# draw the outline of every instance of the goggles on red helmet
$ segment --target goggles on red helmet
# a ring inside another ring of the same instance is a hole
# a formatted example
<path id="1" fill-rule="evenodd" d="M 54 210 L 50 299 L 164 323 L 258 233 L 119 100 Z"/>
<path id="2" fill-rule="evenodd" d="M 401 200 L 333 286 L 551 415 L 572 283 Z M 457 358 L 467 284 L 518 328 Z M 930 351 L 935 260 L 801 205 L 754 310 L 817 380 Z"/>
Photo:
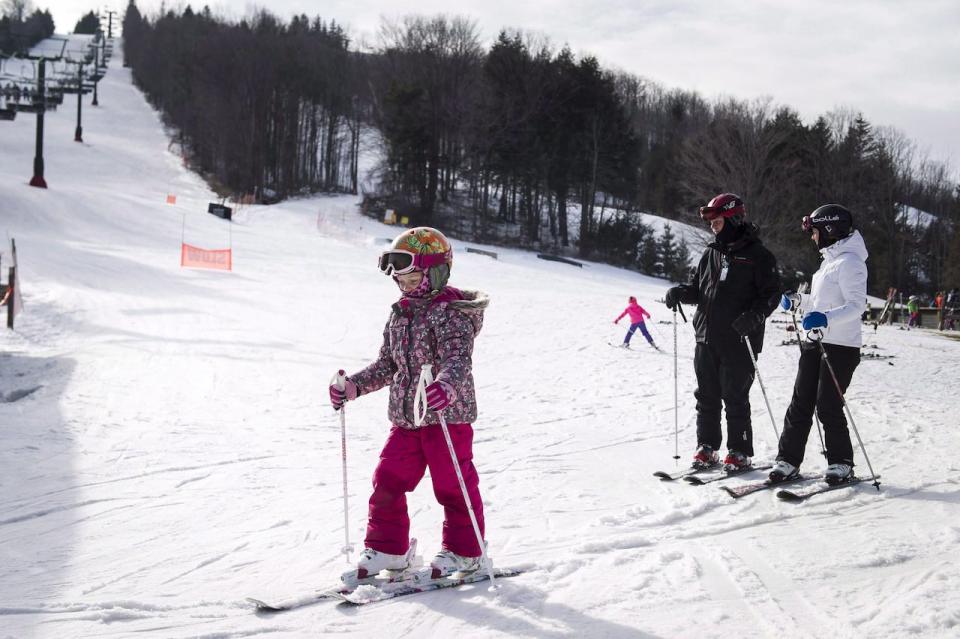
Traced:
<path id="1" fill-rule="evenodd" d="M 729 218 L 744 214 L 744 203 L 738 196 L 731 194 L 723 194 L 713 198 L 706 206 L 700 207 L 699 212 L 702 219 L 706 221 L 711 221 L 720 217 Z"/>

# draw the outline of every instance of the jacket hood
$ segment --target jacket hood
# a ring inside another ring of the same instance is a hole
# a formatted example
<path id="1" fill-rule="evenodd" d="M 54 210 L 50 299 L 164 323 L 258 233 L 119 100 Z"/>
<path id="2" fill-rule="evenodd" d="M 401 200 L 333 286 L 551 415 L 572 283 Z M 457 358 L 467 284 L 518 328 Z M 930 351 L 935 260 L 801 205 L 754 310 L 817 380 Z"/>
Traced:
<path id="1" fill-rule="evenodd" d="M 468 316 L 474 325 L 475 333 L 479 333 L 483 322 L 483 314 L 489 304 L 489 296 L 485 293 L 478 290 L 459 289 L 450 286 L 446 286 L 435 295 L 424 298 L 414 298 L 404 297 L 393 305 L 394 310 L 401 315 L 410 316 L 434 305 L 445 306 L 462 313 Z"/>
<path id="2" fill-rule="evenodd" d="M 449 308 L 456 310 L 465 314 L 473 322 L 475 334 L 479 333 L 482 327 L 483 321 L 483 314 L 489 304 L 489 296 L 481 291 L 475 290 L 462 290 L 452 289 L 459 294 L 460 299 L 455 299 L 448 302 Z M 451 287 L 447 287 L 440 294 L 437 301 L 443 303 L 445 300 L 438 299 Z"/>
<path id="3" fill-rule="evenodd" d="M 843 253 L 849 253 L 865 262 L 869 255 L 862 236 L 856 229 L 851 235 L 821 250 L 821 254 L 827 259 L 838 259 Z"/>

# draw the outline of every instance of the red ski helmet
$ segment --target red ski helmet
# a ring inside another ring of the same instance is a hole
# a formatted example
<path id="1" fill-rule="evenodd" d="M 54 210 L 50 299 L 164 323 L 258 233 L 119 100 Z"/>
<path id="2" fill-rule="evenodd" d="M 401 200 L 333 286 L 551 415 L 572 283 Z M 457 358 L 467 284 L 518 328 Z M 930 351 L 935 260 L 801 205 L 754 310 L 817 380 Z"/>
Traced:
<path id="1" fill-rule="evenodd" d="M 384 275 L 394 276 L 406 274 L 417 270 L 422 271 L 428 276 L 432 290 L 440 290 L 448 282 L 453 259 L 453 250 L 449 241 L 439 230 L 429 227 L 417 227 L 404 231 L 395 238 L 388 249 L 381 254 L 378 263 L 379 268 Z"/>
<path id="2" fill-rule="evenodd" d="M 740 221 L 736 219 L 745 216 L 745 206 L 743 200 L 737 195 L 730 193 L 723 193 L 713 197 L 706 206 L 700 207 L 699 212 L 702 219 L 707 221 L 711 221 L 719 217 L 730 218 L 735 218 L 733 221 Z"/>

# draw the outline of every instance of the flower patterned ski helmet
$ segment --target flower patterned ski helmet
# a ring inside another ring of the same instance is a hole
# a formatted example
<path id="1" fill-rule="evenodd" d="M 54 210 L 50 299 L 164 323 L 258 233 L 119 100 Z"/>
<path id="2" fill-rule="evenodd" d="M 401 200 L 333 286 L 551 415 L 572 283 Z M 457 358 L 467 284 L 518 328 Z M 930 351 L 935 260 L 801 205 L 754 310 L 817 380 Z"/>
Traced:
<path id="1" fill-rule="evenodd" d="M 440 291 L 448 282 L 453 259 L 452 247 L 446 237 L 439 230 L 429 227 L 416 227 L 400 233 L 392 242 L 390 248 L 384 251 L 379 258 L 379 268 L 384 274 L 393 276 L 405 274 L 418 270 L 425 272 L 429 278 L 432 291 Z"/>

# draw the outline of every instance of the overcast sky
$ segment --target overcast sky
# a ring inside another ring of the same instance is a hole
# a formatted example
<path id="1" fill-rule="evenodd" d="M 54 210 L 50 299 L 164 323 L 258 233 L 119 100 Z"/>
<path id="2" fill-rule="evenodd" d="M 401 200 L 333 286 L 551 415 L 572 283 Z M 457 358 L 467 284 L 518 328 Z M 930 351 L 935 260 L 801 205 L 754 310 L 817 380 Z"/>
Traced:
<path id="1" fill-rule="evenodd" d="M 474 19 L 487 43 L 505 26 L 546 35 L 556 47 L 567 43 L 575 52 L 594 54 L 603 64 L 652 79 L 665 86 L 696 90 L 709 99 L 722 95 L 748 99 L 768 96 L 799 111 L 806 122 L 838 106 L 860 111 L 872 124 L 898 127 L 935 159 L 948 161 L 956 174 L 960 168 L 960 0 L 490 0 L 481 1 L 453 0 L 272 0 L 255 4 L 245 0 L 215 0 L 208 3 L 214 13 L 236 19 L 253 12 L 253 6 L 266 6 L 284 20 L 300 12 L 345 24 L 354 39 L 373 42 L 382 16 L 393 19 L 409 13 L 463 15 Z M 94 2 L 85 7 L 83 0 L 32 0 L 37 7 L 50 8 L 59 32 L 70 32 L 81 14 L 98 7 Z M 140 13 L 154 14 L 160 6 L 160 0 L 139 0 Z M 127 0 L 99 6 L 123 11 Z M 187 2 L 168 2 L 166 6 L 186 6 Z M 191 3 L 196 10 L 206 4 L 202 1 Z"/>

